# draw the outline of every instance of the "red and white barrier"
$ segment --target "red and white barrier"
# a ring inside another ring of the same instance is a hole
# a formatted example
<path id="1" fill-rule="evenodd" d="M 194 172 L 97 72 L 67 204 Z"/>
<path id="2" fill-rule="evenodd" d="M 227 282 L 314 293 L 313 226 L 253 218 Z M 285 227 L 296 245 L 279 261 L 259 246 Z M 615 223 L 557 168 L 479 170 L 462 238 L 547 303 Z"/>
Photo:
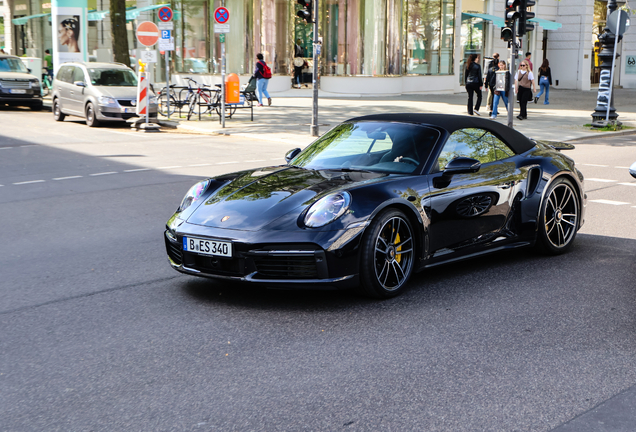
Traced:
<path id="1" fill-rule="evenodd" d="M 136 114 L 141 117 L 147 115 L 148 105 L 148 92 L 147 73 L 139 71 L 139 76 L 137 94 L 137 99 Z"/>

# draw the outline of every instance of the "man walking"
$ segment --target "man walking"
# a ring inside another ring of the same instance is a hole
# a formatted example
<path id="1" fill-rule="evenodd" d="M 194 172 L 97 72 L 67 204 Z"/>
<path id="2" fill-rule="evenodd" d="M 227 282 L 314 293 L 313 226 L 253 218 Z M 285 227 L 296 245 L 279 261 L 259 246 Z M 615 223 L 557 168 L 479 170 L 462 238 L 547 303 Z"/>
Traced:
<path id="1" fill-rule="evenodd" d="M 488 110 L 491 117 L 493 109 L 493 102 L 495 90 L 496 82 L 496 72 L 499 68 L 499 53 L 493 53 L 493 60 L 490 61 L 487 68 L 487 72 L 486 76 L 484 80 L 484 85 L 489 91 L 487 101 Z"/>
<path id="2" fill-rule="evenodd" d="M 529 71 L 532 72 L 533 70 L 533 65 L 530 59 L 531 57 L 531 52 L 526 52 L 525 55 L 525 59 L 529 65 Z"/>

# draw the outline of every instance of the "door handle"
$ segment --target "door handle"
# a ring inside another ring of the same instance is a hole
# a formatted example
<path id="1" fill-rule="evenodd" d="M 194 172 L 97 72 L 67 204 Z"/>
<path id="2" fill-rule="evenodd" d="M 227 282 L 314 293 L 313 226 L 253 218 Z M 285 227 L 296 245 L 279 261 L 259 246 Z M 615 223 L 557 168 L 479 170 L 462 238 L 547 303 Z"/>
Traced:
<path id="1" fill-rule="evenodd" d="M 515 183 L 513 182 L 506 182 L 502 184 L 499 184 L 497 187 L 501 189 L 507 189 L 511 188 L 511 186 Z"/>

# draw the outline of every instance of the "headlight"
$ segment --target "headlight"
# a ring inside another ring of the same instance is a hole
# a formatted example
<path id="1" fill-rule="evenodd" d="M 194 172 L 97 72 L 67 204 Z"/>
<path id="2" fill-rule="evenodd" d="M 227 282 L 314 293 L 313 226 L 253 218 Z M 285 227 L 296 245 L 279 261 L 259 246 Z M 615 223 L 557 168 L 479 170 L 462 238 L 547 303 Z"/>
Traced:
<path id="1" fill-rule="evenodd" d="M 116 107 L 117 103 L 116 100 L 114 98 L 105 96 L 100 96 L 98 99 L 98 103 L 101 105 L 115 105 Z"/>
<path id="2" fill-rule="evenodd" d="M 206 190 L 210 183 L 209 179 L 193 185 L 190 189 L 186 194 L 181 203 L 178 209 L 179 212 L 181 212 L 188 208 L 191 204 L 198 200 L 201 196 Z"/>
<path id="3" fill-rule="evenodd" d="M 340 192 L 338 193 L 329 195 L 322 198 L 311 206 L 304 219 L 304 224 L 308 227 L 321 227 L 335 220 L 344 214 L 349 207 L 352 198 L 348 192 Z"/>
<path id="4" fill-rule="evenodd" d="M 39 88 L 40 86 L 39 82 L 36 78 L 35 80 L 30 81 L 30 87 L 33 88 Z"/>

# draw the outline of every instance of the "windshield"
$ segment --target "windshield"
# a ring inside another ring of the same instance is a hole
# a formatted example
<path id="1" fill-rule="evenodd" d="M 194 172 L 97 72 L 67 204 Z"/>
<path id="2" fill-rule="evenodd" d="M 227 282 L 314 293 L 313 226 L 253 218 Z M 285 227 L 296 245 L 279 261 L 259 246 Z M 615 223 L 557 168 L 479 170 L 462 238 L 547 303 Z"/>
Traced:
<path id="1" fill-rule="evenodd" d="M 360 170 L 378 172 L 410 174 L 414 172 L 427 161 L 433 147 L 440 135 L 438 131 L 429 127 L 409 124 L 382 122 L 359 122 L 355 123 L 345 123 L 334 128 L 309 146 L 290 162 L 290 165 L 311 169 Z"/>
<path id="2" fill-rule="evenodd" d="M 21 60 L 16 58 L 2 58 L 0 61 L 0 72 L 13 72 L 28 73 L 28 70 Z"/>
<path id="3" fill-rule="evenodd" d="M 92 85 L 98 86 L 106 86 L 129 87 L 133 87 L 137 86 L 137 79 L 135 74 L 131 70 L 125 69 L 106 69 L 90 68 L 88 69 Z"/>

